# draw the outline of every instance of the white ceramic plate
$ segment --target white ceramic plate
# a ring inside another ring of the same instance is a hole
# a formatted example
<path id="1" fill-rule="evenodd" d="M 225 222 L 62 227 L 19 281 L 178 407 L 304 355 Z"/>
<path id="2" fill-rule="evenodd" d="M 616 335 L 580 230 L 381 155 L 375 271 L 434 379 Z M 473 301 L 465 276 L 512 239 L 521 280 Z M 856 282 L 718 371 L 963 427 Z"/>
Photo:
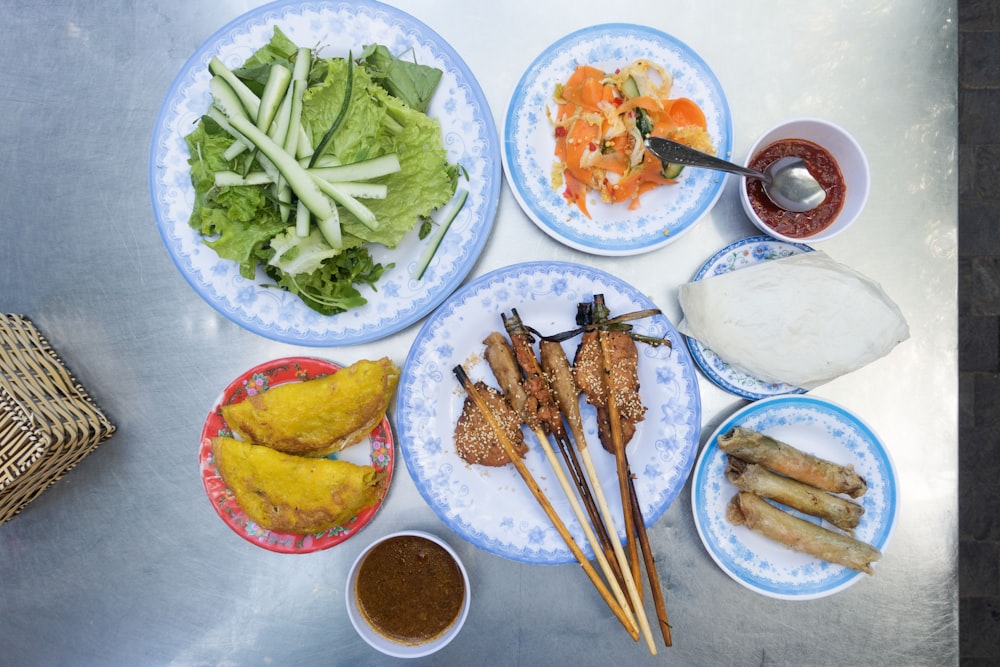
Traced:
<path id="1" fill-rule="evenodd" d="M 690 168 L 683 171 L 677 186 L 660 187 L 642 196 L 640 210 L 630 211 L 626 205 L 613 205 L 587 200 L 592 220 L 566 202 L 560 189 L 552 188 L 551 179 L 555 142 L 552 127 L 545 110 L 554 107 L 552 97 L 557 84 L 565 81 L 578 64 L 587 64 L 609 71 L 643 57 L 663 65 L 674 77 L 673 96 L 691 98 L 701 106 L 719 156 L 730 157 L 732 146 L 732 124 L 727 99 L 717 78 L 702 58 L 676 38 L 649 27 L 627 24 L 603 24 L 577 31 L 557 41 L 534 60 L 520 80 L 512 96 L 505 117 L 503 158 L 506 177 L 520 206 L 543 231 L 570 247 L 594 254 L 611 256 L 638 254 L 654 250 L 677 239 L 709 211 L 721 195 L 726 177 L 722 172 Z"/>
<path id="2" fill-rule="evenodd" d="M 613 316 L 655 307 L 649 299 L 623 281 L 595 269 L 570 263 L 540 262 L 510 266 L 482 276 L 454 294 L 424 323 L 402 369 L 395 415 L 400 450 L 412 478 L 426 501 L 445 523 L 466 540 L 494 554 L 522 562 L 555 564 L 575 561 L 571 553 L 512 465 L 497 469 L 466 464 L 455 452 L 453 433 L 466 395 L 452 372 L 461 363 L 471 378 L 498 387 L 483 357 L 483 341 L 492 330 L 505 333 L 500 314 L 516 309 L 524 324 L 548 335 L 575 328 L 576 304 L 593 300 L 594 294 L 603 294 Z M 665 511 L 683 486 L 691 469 L 700 436 L 700 399 L 695 368 L 678 334 L 666 317 L 660 315 L 634 322 L 637 331 L 669 339 L 674 347 L 639 345 L 640 390 L 647 412 L 627 450 L 645 522 L 650 525 Z M 593 555 L 555 477 L 532 434 L 527 434 L 530 452 L 524 460 L 576 540 L 588 555 Z M 588 442 L 609 504 L 616 512 L 620 536 L 624 536 L 614 457 L 604 451 L 598 439 L 593 409 L 581 402 Z M 579 337 L 563 343 L 568 357 L 572 361 Z"/>
<path id="3" fill-rule="evenodd" d="M 725 478 L 726 456 L 717 446 L 717 438 L 737 425 L 761 432 L 828 460 L 852 464 L 868 485 L 868 491 L 857 500 L 866 510 L 854 536 L 884 552 L 896 524 L 899 501 L 897 478 L 889 453 L 872 429 L 851 412 L 829 401 L 806 395 L 773 396 L 751 404 L 726 420 L 708 440 L 696 464 L 692 479 L 692 505 L 698 533 L 712 558 L 730 577 L 750 589 L 767 596 L 782 599 L 816 599 L 842 591 L 868 575 L 794 551 L 740 526 L 733 526 L 726 519 L 726 506 L 738 490 Z M 819 520 L 800 515 L 814 522 Z"/>
<path id="4" fill-rule="evenodd" d="M 262 336 L 291 344 L 318 346 L 350 345 L 378 339 L 407 327 L 429 313 L 463 281 L 484 247 L 495 217 L 500 187 L 500 155 L 493 117 L 482 90 L 465 63 L 441 37 L 412 16 L 379 2 L 363 0 L 349 3 L 291 1 L 270 3 L 239 17 L 207 39 L 181 69 L 171 86 L 154 127 L 149 172 L 153 208 L 162 238 L 177 267 L 199 295 L 226 318 Z M 272 281 L 260 272 L 253 281 L 242 278 L 235 262 L 220 259 L 188 224 L 194 197 L 184 139 L 210 105 L 208 62 L 215 55 L 233 68 L 243 63 L 256 49 L 268 42 L 276 25 L 299 46 L 320 46 L 322 57 L 343 56 L 373 42 L 386 45 L 393 53 L 413 53 L 418 62 L 442 69 L 443 75 L 427 113 L 440 121 L 448 159 L 468 172 L 469 197 L 422 281 L 413 280 L 410 273 L 425 246 L 414 231 L 393 251 L 373 245 L 373 258 L 384 265 L 396 264 L 382 275 L 375 291 L 367 287 L 360 289 L 368 305 L 334 316 L 319 315 L 290 293 L 261 286 Z"/>
<path id="5" fill-rule="evenodd" d="M 771 396 L 806 392 L 803 388 L 784 383 L 768 383 L 733 367 L 695 338 L 686 337 L 689 349 L 696 364 L 714 384 L 729 392 L 750 400 L 757 400 Z M 703 264 L 694 277 L 694 281 L 740 269 L 766 261 L 812 251 L 812 247 L 802 244 L 779 241 L 768 236 L 760 235 L 739 240 L 723 248 Z"/>

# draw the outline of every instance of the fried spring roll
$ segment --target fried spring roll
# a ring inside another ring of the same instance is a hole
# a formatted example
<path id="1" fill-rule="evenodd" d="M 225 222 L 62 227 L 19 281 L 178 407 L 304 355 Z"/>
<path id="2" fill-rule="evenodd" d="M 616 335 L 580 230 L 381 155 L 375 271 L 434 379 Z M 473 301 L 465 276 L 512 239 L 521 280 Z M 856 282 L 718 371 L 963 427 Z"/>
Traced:
<path id="1" fill-rule="evenodd" d="M 844 466 L 801 451 L 792 446 L 758 432 L 742 427 L 735 427 L 727 433 L 718 438 L 719 447 L 729 455 L 748 462 L 760 464 L 774 471 L 801 482 L 832 493 L 844 493 L 856 499 L 867 491 L 866 481 L 854 471 L 853 466 Z"/>
<path id="2" fill-rule="evenodd" d="M 730 502 L 727 508 L 727 520 L 734 525 L 742 525 L 770 539 L 780 543 L 796 551 L 802 552 L 832 563 L 839 564 L 870 575 L 874 573 L 871 564 L 881 557 L 880 552 L 872 546 L 848 536 L 832 531 L 796 517 L 775 507 L 756 495 L 741 491 Z"/>
<path id="3" fill-rule="evenodd" d="M 768 498 L 809 515 L 821 518 L 842 530 L 851 531 L 857 526 L 864 512 L 864 508 L 859 504 L 781 475 L 776 474 L 758 464 L 747 462 L 729 455 L 726 473 L 727 478 L 740 490 Z"/>

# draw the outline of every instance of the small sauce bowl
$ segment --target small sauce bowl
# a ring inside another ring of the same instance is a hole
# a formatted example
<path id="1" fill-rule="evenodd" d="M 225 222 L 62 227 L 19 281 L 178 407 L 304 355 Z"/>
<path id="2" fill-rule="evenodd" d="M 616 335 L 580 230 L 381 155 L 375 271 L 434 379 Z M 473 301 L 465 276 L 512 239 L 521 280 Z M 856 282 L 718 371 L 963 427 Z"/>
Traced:
<path id="1" fill-rule="evenodd" d="M 792 139 L 804 140 L 822 148 L 833 157 L 839 169 L 845 188 L 842 204 L 834 219 L 822 229 L 807 235 L 792 236 L 781 233 L 769 225 L 755 210 L 748 193 L 748 183 L 745 177 L 740 177 L 739 194 L 744 211 L 756 227 L 773 238 L 794 243 L 808 243 L 828 240 L 842 233 L 857 220 L 865 206 L 869 194 L 870 182 L 869 164 L 861 147 L 846 130 L 828 121 L 812 118 L 799 118 L 781 123 L 761 135 L 748 151 L 744 165 L 749 166 L 757 155 L 776 142 Z"/>
<path id="2" fill-rule="evenodd" d="M 451 642 L 460 631 L 467 616 L 471 600 L 471 592 L 468 576 L 463 563 L 455 551 L 440 538 L 422 531 L 402 531 L 387 535 L 372 543 L 358 556 L 348 574 L 346 589 L 346 601 L 349 618 L 356 631 L 370 646 L 387 655 L 400 658 L 415 658 L 433 654 Z"/>

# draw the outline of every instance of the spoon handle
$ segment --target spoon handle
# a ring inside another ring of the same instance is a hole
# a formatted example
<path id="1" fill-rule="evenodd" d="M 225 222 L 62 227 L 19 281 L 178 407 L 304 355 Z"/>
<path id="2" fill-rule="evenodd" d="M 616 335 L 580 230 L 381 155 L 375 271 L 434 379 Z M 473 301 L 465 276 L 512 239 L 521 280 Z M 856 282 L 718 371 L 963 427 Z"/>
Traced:
<path id="1" fill-rule="evenodd" d="M 659 137 L 646 137 L 646 145 L 655 156 L 665 162 L 712 169 L 748 176 L 769 183 L 770 179 L 764 174 L 758 171 L 740 166 L 691 148 L 683 144 Z"/>

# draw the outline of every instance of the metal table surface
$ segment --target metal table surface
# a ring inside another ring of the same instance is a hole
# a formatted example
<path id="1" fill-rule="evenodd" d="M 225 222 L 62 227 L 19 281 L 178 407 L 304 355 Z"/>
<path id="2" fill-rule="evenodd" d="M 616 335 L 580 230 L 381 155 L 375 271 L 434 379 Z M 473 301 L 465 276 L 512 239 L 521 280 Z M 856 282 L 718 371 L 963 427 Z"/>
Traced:
<path id="1" fill-rule="evenodd" d="M 223 319 L 190 288 L 166 254 L 151 212 L 146 176 L 151 132 L 162 100 L 176 72 L 204 39 L 258 2 L 227 1 L 15 3 L 7 0 L 0 79 L 1 208 L 5 240 L 0 246 L 0 310 L 32 317 L 119 429 L 115 435 L 19 515 L 0 528 L 0 663 L 12 665 L 182 665 L 385 664 L 396 662 L 373 651 L 351 630 L 343 603 L 345 574 L 362 547 L 382 534 L 410 527 L 437 532 L 457 548 L 469 567 L 474 603 L 462 635 L 427 664 L 899 665 L 957 664 L 957 31 L 954 1 L 726 2 L 475 2 L 458 5 L 440 0 L 399 0 L 394 4 L 430 26 L 452 45 L 478 77 L 499 128 L 512 87 L 532 59 L 557 38 L 586 25 L 611 21 L 649 24 L 683 39 L 711 65 L 726 91 L 735 122 L 734 158 L 740 159 L 758 134 L 782 119 L 798 116 L 824 117 L 847 127 L 867 150 L 872 170 L 872 193 L 860 224 L 821 248 L 882 284 L 907 316 L 912 336 L 887 357 L 813 391 L 858 412 L 887 442 L 901 479 L 900 522 L 875 575 L 830 598 L 791 602 L 767 598 L 738 585 L 716 566 L 699 540 L 692 517 L 689 484 L 650 532 L 674 629 L 674 646 L 652 657 L 620 629 L 576 566 L 529 566 L 486 554 L 451 533 L 424 502 L 401 465 L 384 506 L 359 536 L 326 551 L 296 557 L 271 553 L 241 540 L 222 524 L 206 498 L 198 472 L 197 449 L 203 418 L 226 382 L 268 358 L 307 353 L 346 363 L 387 354 L 401 364 L 420 324 L 368 345 L 306 349 L 266 340 Z M 675 323 L 680 317 L 675 292 L 707 257 L 729 242 L 753 233 L 730 179 L 721 200 L 704 220 L 677 242 L 647 255 L 605 259 L 558 245 L 530 222 L 504 184 L 493 234 L 470 278 L 518 260 L 569 260 L 603 268 L 647 292 Z M 701 377 L 704 440 L 723 419 L 745 403 Z"/>

